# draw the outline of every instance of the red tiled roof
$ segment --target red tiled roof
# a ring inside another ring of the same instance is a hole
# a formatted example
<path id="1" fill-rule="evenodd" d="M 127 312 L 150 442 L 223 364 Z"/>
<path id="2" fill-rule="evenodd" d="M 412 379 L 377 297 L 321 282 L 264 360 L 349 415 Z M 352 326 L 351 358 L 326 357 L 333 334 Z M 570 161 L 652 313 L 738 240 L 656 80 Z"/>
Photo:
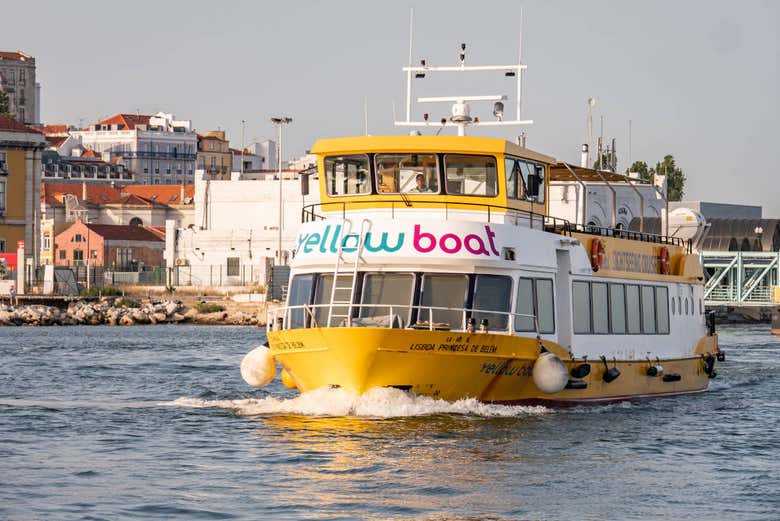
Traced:
<path id="1" fill-rule="evenodd" d="M 87 149 L 82 153 L 81 157 L 90 158 L 96 158 L 101 157 L 95 151 L 91 149 Z"/>
<path id="2" fill-rule="evenodd" d="M 45 137 L 50 147 L 59 148 L 68 138 L 68 136 L 54 136 L 46 135 Z"/>
<path id="3" fill-rule="evenodd" d="M 36 125 L 31 127 L 47 136 L 54 135 L 63 135 L 67 136 L 68 132 L 68 128 L 67 125 Z"/>
<path id="4" fill-rule="evenodd" d="M 128 185 L 123 188 L 124 192 L 136 195 L 150 201 L 168 205 L 174 204 L 177 205 L 184 204 L 180 199 L 182 185 Z M 194 184 L 184 185 L 184 198 L 194 198 Z"/>
<path id="5" fill-rule="evenodd" d="M 28 59 L 32 58 L 32 57 L 20 51 L 0 51 L 0 60 L 6 60 L 25 61 Z"/>
<path id="6" fill-rule="evenodd" d="M 152 116 L 148 115 L 122 114 L 117 114 L 97 123 L 97 125 L 118 125 L 120 130 L 130 130 L 135 129 L 136 125 L 148 125 L 149 121 Z"/>
<path id="7" fill-rule="evenodd" d="M 40 132 L 30 127 L 24 125 L 11 118 L 0 116 L 0 131 L 9 132 L 32 133 L 36 133 L 40 134 Z"/>
<path id="8" fill-rule="evenodd" d="M 155 204 L 164 205 L 178 205 L 185 204 L 180 199 L 181 185 L 128 185 L 112 187 L 108 184 L 94 184 L 86 183 L 87 197 L 86 202 L 96 204 L 113 204 L 151 206 Z M 46 204 L 62 204 L 64 195 L 75 195 L 79 201 L 83 201 L 83 184 L 42 183 L 41 190 L 41 200 Z M 185 198 L 194 198 L 194 185 L 184 185 Z"/>
<path id="9" fill-rule="evenodd" d="M 163 242 L 163 238 L 159 237 L 157 233 L 153 232 L 142 226 L 120 225 L 92 224 L 86 224 L 87 228 L 107 240 L 149 241 L 159 242 Z"/>

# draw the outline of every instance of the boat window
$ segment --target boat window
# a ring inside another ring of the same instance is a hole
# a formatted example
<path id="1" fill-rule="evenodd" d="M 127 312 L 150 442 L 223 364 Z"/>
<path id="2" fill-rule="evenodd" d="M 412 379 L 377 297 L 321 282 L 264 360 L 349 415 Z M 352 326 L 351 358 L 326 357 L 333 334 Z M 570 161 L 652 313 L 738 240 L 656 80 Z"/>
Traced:
<path id="1" fill-rule="evenodd" d="M 464 314 L 462 310 L 465 306 L 465 301 L 468 291 L 468 279 L 467 275 L 425 274 L 423 277 L 420 303 L 421 308 L 418 314 L 418 322 L 423 323 L 431 320 L 435 323 L 447 325 L 452 329 L 464 329 Z M 450 308 L 454 309 L 438 309 L 429 310 L 423 308 L 429 307 Z"/>
<path id="2" fill-rule="evenodd" d="M 672 315 L 674 315 L 676 314 L 675 307 L 675 300 L 673 296 L 671 299 L 671 311 Z"/>
<path id="3" fill-rule="evenodd" d="M 512 279 L 506 276 L 492 275 L 476 275 L 472 306 L 476 311 L 472 314 L 478 328 L 482 320 L 487 319 L 489 330 L 506 330 L 508 326 L 508 313 L 511 309 L 511 293 Z M 502 312 L 504 313 L 490 313 L 490 311 Z"/>
<path id="4" fill-rule="evenodd" d="M 681 315 L 683 314 L 682 301 L 680 296 L 678 296 L 677 299 L 677 312 L 680 316 Z"/>
<path id="5" fill-rule="evenodd" d="M 301 306 L 310 304 L 314 280 L 314 274 L 307 274 L 305 275 L 297 275 L 293 277 L 288 294 L 288 306 Z M 303 309 L 292 309 L 289 314 L 287 328 L 304 328 L 307 324 L 307 312 Z"/>
<path id="6" fill-rule="evenodd" d="M 333 316 L 330 326 L 340 326 L 344 321 L 344 315 L 348 314 L 349 308 L 347 305 L 335 306 L 330 307 L 333 282 L 333 274 L 322 274 L 317 277 L 313 305 L 318 306 L 314 308 L 314 315 L 316 323 L 316 327 L 324 327 L 328 326 L 328 321 L 331 311 Z M 338 285 L 333 300 L 335 302 L 352 302 L 351 288 L 352 284 L 352 274 L 347 275 L 339 275 L 338 280 Z"/>
<path id="7" fill-rule="evenodd" d="M 609 321 L 608 316 L 609 310 L 608 301 L 607 284 L 594 282 L 591 286 L 592 294 L 593 331 L 596 334 L 609 334 Z"/>
<path id="8" fill-rule="evenodd" d="M 539 332 L 551 334 L 555 332 L 554 300 L 553 283 L 551 279 L 535 279 L 537 314 L 539 325 Z"/>
<path id="9" fill-rule="evenodd" d="M 644 334 L 651 334 L 656 332 L 656 325 L 655 314 L 656 314 L 654 298 L 654 288 L 651 286 L 641 286 L 642 310 L 642 329 Z"/>
<path id="10" fill-rule="evenodd" d="M 438 193 L 439 189 L 437 159 L 436 155 L 432 154 L 376 154 L 375 159 L 376 182 L 378 193 Z"/>
<path id="11" fill-rule="evenodd" d="M 544 203 L 544 192 L 545 170 L 543 165 L 526 161 L 518 161 L 520 165 L 525 186 L 525 199 L 537 203 Z"/>
<path id="12" fill-rule="evenodd" d="M 586 282 L 573 282 L 572 287 L 573 316 L 574 322 L 574 332 L 578 334 L 587 334 L 591 333 L 590 312 L 590 295 L 589 284 Z"/>
<path id="13" fill-rule="evenodd" d="M 533 279 L 527 278 L 519 278 L 516 296 L 516 313 L 522 315 L 533 315 L 531 316 L 515 316 L 514 325 L 516 331 L 535 332 L 536 328 L 534 322 L 534 302 Z"/>
<path id="14" fill-rule="evenodd" d="M 378 273 L 376 274 L 366 274 L 364 278 L 363 287 L 362 305 L 360 311 L 360 317 L 384 317 L 395 315 L 402 317 L 402 327 L 409 323 L 415 280 L 413 274 L 406 274 Z"/>
<path id="15" fill-rule="evenodd" d="M 346 155 L 338 156 L 326 157 L 324 161 L 327 191 L 329 195 L 348 195 L 371 194 L 371 189 L 369 163 L 369 159 L 367 155 Z"/>
<path id="16" fill-rule="evenodd" d="M 614 334 L 626 334 L 625 297 L 624 284 L 609 284 L 610 293 L 609 297 L 610 303 L 611 327 L 611 332 Z"/>
<path id="17" fill-rule="evenodd" d="M 668 291 L 667 287 L 655 287 L 657 332 L 660 334 L 669 334 L 669 324 Z"/>
<path id="18" fill-rule="evenodd" d="M 522 173 L 519 160 L 515 158 L 507 157 L 505 159 L 505 171 L 507 190 L 507 197 L 511 199 L 525 200 L 526 188 L 525 182 Z"/>
<path id="19" fill-rule="evenodd" d="M 497 196 L 497 170 L 495 157 L 489 156 L 458 155 L 445 155 L 446 187 L 447 193 L 455 195 L 482 196 Z"/>
<path id="20" fill-rule="evenodd" d="M 685 314 L 688 315 L 689 313 L 689 307 L 688 298 L 686 297 L 684 301 L 685 303 L 684 307 L 685 309 Z"/>
<path id="21" fill-rule="evenodd" d="M 636 285 L 626 285 L 625 288 L 626 295 L 627 325 L 627 330 L 629 334 L 637 334 L 641 332 L 640 321 L 640 306 L 639 287 Z"/>

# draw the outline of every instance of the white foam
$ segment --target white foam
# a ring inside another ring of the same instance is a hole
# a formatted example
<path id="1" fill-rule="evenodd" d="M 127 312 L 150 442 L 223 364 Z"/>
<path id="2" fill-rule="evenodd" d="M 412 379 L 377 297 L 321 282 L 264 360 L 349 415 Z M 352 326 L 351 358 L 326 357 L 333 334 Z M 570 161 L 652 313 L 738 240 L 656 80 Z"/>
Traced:
<path id="1" fill-rule="evenodd" d="M 231 409 L 242 415 L 296 415 L 337 417 L 342 416 L 372 417 L 380 418 L 420 416 L 440 414 L 453 414 L 486 417 L 511 417 L 544 414 L 552 411 L 542 406 L 514 406 L 485 404 L 472 398 L 449 402 L 444 400 L 415 395 L 394 388 L 375 388 L 361 395 L 356 395 L 340 388 L 321 388 L 287 399 L 279 399 L 271 396 L 261 399 L 223 400 L 204 400 L 189 398 L 180 398 L 172 402 L 167 402 L 160 405 L 202 408 L 211 407 Z"/>

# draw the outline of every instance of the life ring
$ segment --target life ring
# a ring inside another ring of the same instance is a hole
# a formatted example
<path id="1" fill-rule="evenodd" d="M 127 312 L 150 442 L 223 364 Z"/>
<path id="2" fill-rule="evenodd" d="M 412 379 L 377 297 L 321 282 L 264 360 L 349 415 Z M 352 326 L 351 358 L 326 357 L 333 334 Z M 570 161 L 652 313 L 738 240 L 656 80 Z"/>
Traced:
<path id="1" fill-rule="evenodd" d="M 593 271 L 597 272 L 603 263 L 605 255 L 605 248 L 603 243 L 599 238 L 594 238 L 591 243 L 591 263 Z"/>
<path id="2" fill-rule="evenodd" d="M 658 257 L 660 273 L 666 275 L 670 273 L 670 259 L 669 252 L 668 248 L 664 246 L 660 249 Z"/>

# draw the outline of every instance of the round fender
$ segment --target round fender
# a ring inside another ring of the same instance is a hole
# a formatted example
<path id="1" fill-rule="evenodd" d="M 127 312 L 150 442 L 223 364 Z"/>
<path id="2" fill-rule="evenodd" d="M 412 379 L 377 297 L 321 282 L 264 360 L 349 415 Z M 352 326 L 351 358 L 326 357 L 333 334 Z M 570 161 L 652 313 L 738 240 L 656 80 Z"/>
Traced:
<path id="1" fill-rule="evenodd" d="M 261 387 L 266 385 L 272 381 L 276 374 L 276 364 L 267 346 L 259 346 L 246 354 L 242 361 L 240 368 L 241 375 L 245 382 L 251 386 L 256 387 Z"/>
<path id="2" fill-rule="evenodd" d="M 569 379 L 569 374 L 566 365 L 555 354 L 548 352 L 544 352 L 538 357 L 534 364 L 532 372 L 532 377 L 535 385 L 543 394 L 554 394 L 559 392 L 565 388 Z"/>
<path id="3" fill-rule="evenodd" d="M 284 386 L 290 389 L 296 389 L 297 386 L 293 378 L 290 374 L 286 369 L 282 369 L 280 377 L 282 382 Z"/>

